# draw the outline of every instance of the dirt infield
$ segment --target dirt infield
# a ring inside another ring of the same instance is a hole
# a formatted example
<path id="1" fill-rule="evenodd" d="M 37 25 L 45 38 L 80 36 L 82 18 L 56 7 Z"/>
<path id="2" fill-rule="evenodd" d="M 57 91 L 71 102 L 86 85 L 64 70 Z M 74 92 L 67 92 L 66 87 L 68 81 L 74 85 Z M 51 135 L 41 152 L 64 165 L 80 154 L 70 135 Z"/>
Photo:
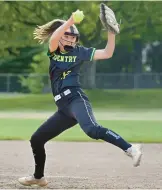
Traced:
<path id="1" fill-rule="evenodd" d="M 52 142 L 46 143 L 47 157 L 47 161 L 45 173 L 50 182 L 47 188 L 52 189 L 158 189 L 162 188 L 162 178 L 161 174 L 162 170 L 162 144 L 153 144 L 143 145 L 143 151 L 144 155 L 141 167 L 135 168 L 132 166 L 132 162 L 130 158 L 123 154 L 121 150 L 107 143 L 74 143 Z M 24 189 L 26 188 L 18 184 L 17 179 L 19 177 L 33 173 L 33 165 L 34 163 L 30 146 L 29 141 L 0 141 L 0 148 L 1 152 L 0 157 L 0 189 Z"/>

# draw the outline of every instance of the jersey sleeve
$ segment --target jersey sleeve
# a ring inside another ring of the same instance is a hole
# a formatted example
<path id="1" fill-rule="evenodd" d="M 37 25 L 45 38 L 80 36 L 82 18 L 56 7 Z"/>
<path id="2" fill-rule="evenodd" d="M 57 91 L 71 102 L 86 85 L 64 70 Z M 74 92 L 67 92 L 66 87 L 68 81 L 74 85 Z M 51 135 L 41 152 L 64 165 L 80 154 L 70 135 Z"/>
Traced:
<path id="1" fill-rule="evenodd" d="M 47 56 L 50 58 L 54 56 L 54 54 L 55 50 L 54 52 L 50 52 L 49 47 L 47 51 Z"/>
<path id="2" fill-rule="evenodd" d="M 79 56 L 80 60 L 85 61 L 92 61 L 93 59 L 93 58 L 96 48 L 91 47 L 89 48 L 82 46 L 80 46 L 79 49 Z"/>

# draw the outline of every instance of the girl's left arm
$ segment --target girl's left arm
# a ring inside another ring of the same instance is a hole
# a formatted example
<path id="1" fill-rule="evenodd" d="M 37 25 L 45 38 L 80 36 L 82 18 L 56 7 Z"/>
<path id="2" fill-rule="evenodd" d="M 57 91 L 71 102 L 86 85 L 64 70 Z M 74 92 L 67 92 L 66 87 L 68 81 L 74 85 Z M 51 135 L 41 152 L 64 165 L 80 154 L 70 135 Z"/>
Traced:
<path id="1" fill-rule="evenodd" d="M 114 52 L 115 46 L 115 34 L 111 33 L 112 32 L 108 32 L 108 39 L 107 44 L 105 48 L 106 49 L 97 49 L 94 54 L 93 59 L 94 60 L 108 59 L 112 57 Z"/>

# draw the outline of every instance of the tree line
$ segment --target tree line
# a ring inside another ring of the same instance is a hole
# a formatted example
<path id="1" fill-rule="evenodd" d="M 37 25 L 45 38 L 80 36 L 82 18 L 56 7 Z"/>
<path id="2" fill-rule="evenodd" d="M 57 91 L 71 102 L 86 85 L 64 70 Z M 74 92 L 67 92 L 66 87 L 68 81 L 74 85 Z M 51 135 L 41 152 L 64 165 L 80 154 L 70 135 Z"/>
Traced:
<path id="1" fill-rule="evenodd" d="M 33 30 L 38 25 L 42 25 L 56 18 L 66 19 L 70 16 L 72 12 L 78 9 L 83 10 L 85 15 L 85 19 L 81 24 L 77 26 L 81 34 L 80 43 L 87 47 L 105 48 L 106 42 L 106 32 L 102 30 L 102 25 L 99 18 L 99 6 L 101 2 L 85 1 L 57 1 L 53 2 L 51 1 L 47 2 L 43 1 L 30 1 L 26 2 L 22 1 L 5 1 L 0 3 L 0 39 L 0 73 L 24 73 L 39 72 L 43 73 L 48 71 L 48 60 L 46 56 L 47 49 L 47 45 L 39 45 L 33 38 Z M 146 65 L 150 67 L 152 72 L 162 72 L 161 55 L 162 50 L 161 37 L 162 30 L 161 19 L 162 21 L 161 8 L 162 2 L 154 1 L 113 1 L 109 2 L 104 2 L 115 12 L 118 22 L 121 18 L 121 24 L 120 28 L 121 32 L 116 38 L 116 47 L 114 55 L 110 60 L 97 61 L 96 66 L 97 72 L 115 73 L 126 72 L 137 73 L 146 71 Z M 146 45 L 150 45 L 145 64 L 142 63 L 142 53 Z M 160 42 L 156 45 L 153 45 L 155 41 Z M 43 69 L 36 69 L 36 67 L 41 68 Z"/>

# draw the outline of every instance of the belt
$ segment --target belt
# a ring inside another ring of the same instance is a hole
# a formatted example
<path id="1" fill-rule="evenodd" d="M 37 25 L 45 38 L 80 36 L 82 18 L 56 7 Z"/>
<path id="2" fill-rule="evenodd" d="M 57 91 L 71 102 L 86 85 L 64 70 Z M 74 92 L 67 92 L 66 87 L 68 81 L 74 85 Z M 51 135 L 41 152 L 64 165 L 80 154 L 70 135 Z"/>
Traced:
<path id="1" fill-rule="evenodd" d="M 56 102 L 62 98 L 62 97 L 66 96 L 71 93 L 70 89 L 68 89 L 63 92 L 59 94 L 54 97 L 55 102 Z"/>

